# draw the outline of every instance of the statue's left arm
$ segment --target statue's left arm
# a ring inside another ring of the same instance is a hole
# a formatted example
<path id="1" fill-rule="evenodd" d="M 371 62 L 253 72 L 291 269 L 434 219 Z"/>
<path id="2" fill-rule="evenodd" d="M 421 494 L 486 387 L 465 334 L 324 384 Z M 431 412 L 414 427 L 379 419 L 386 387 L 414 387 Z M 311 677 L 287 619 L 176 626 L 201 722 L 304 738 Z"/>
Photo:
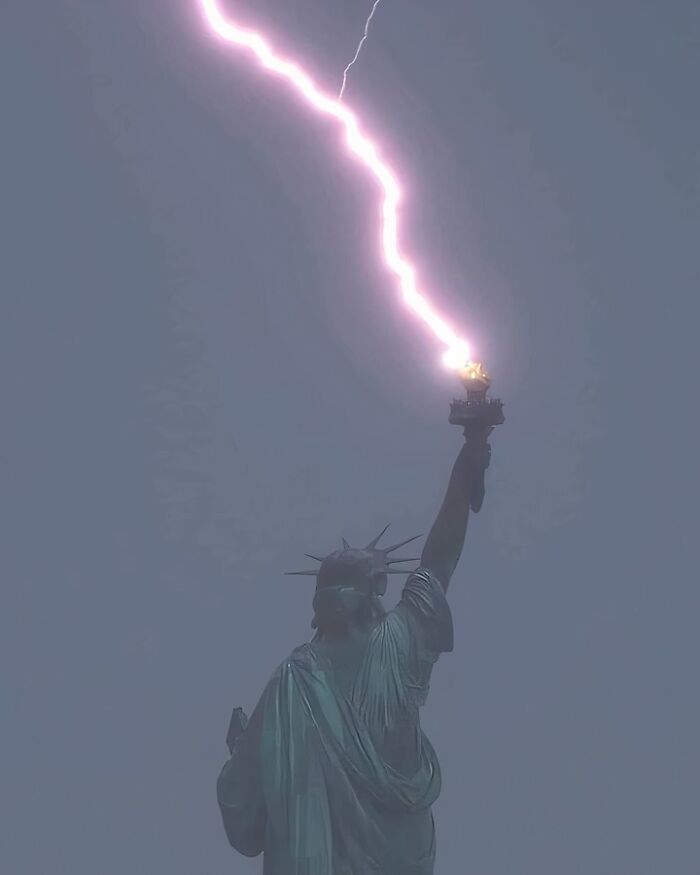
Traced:
<path id="1" fill-rule="evenodd" d="M 432 572 L 446 590 L 460 558 L 464 544 L 470 510 L 478 512 L 484 499 L 484 473 L 490 461 L 490 447 L 487 440 L 491 429 L 487 428 L 477 431 L 470 431 L 453 467 L 445 497 L 424 546 L 421 558 L 421 566 Z"/>
<path id="2" fill-rule="evenodd" d="M 243 855 L 251 857 L 257 856 L 264 850 L 267 820 L 260 765 L 260 747 L 262 735 L 264 708 L 264 697 L 262 697 L 243 732 L 236 738 L 230 758 L 221 771 L 217 783 L 217 799 L 229 843 Z"/>

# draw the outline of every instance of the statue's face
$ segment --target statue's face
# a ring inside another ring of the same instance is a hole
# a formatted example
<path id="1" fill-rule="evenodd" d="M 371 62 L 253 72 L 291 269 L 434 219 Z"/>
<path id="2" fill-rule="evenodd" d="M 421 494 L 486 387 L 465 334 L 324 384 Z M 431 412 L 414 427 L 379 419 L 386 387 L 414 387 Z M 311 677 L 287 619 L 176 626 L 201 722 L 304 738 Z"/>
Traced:
<path id="1" fill-rule="evenodd" d="M 326 586 L 349 586 L 360 590 L 369 588 L 368 583 L 371 570 L 371 556 L 359 550 L 348 549 L 336 552 L 325 559 L 322 564 L 318 576 L 318 586 L 322 588 Z"/>
<path id="2" fill-rule="evenodd" d="M 388 574 L 378 574 L 374 576 L 374 591 L 377 596 L 382 596 L 386 593 L 388 580 Z"/>
<path id="3" fill-rule="evenodd" d="M 383 596 L 387 588 L 388 574 L 376 570 L 373 554 L 361 550 L 347 549 L 333 554 L 324 560 L 318 574 L 317 583 L 317 588 L 334 587 L 349 587 L 369 595 Z"/>
<path id="4" fill-rule="evenodd" d="M 375 558 L 369 551 L 349 549 L 338 551 L 323 560 L 317 576 L 317 585 L 313 603 L 314 611 L 314 620 L 312 625 L 324 629 L 328 635 L 333 628 L 335 635 L 346 628 L 348 623 L 368 620 L 377 614 L 377 607 L 371 596 L 383 595 L 387 587 L 387 575 L 376 569 Z"/>

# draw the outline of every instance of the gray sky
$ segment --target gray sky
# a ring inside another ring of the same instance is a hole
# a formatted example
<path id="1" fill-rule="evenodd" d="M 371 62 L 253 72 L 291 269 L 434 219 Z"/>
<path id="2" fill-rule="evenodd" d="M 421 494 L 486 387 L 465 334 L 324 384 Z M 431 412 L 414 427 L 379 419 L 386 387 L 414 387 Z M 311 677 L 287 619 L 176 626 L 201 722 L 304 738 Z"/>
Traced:
<path id="1" fill-rule="evenodd" d="M 49 4 L 14 3 L 3 14 L 2 311 L 0 330 L 2 608 L 0 615 L 1 772 L 0 869 L 12 875 L 256 873 L 261 867 L 227 848 L 213 792 L 232 704 L 251 708 L 277 661 L 309 635 L 310 583 L 281 575 L 346 538 L 359 543 L 391 520 L 397 540 L 429 527 L 461 437 L 445 420 L 455 386 L 437 364 L 438 348 L 401 309 L 377 253 L 376 192 L 354 165 L 340 159 L 337 134 L 207 36 L 190 2 L 54 0 Z M 468 550 L 451 589 L 457 647 L 437 668 L 424 722 L 444 766 L 444 790 L 437 807 L 438 875 L 697 875 L 700 855 L 700 748 L 697 345 L 700 214 L 700 15 L 696 2 L 533 0 L 383 1 L 347 93 L 405 179 L 404 236 L 437 300 L 467 331 L 493 371 L 509 420 L 495 436 L 486 507 L 470 526 Z M 369 4 L 347 0 L 240 0 L 240 16 L 261 24 L 335 89 L 352 54 Z"/>

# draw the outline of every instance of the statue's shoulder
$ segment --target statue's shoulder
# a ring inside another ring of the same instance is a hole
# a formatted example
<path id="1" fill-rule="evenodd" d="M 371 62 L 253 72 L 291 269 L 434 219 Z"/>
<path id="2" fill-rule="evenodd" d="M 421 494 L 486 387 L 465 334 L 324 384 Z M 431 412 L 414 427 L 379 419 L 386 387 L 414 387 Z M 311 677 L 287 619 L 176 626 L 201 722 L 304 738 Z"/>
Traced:
<path id="1" fill-rule="evenodd" d="M 421 567 L 410 574 L 404 587 L 400 601 L 395 610 L 409 621 L 412 635 L 419 640 L 420 649 L 432 654 L 430 662 L 439 653 L 452 651 L 454 635 L 452 614 L 443 586 L 433 572 L 426 568 Z"/>
<path id="2" fill-rule="evenodd" d="M 293 649 L 289 656 L 279 665 L 274 675 L 278 677 L 296 669 L 311 671 L 318 667 L 318 655 L 310 642 L 306 642 Z"/>
<path id="3" fill-rule="evenodd" d="M 317 664 L 318 660 L 318 656 L 311 642 L 305 642 L 294 649 L 289 657 L 293 664 L 301 668 L 310 669 L 314 668 Z"/>

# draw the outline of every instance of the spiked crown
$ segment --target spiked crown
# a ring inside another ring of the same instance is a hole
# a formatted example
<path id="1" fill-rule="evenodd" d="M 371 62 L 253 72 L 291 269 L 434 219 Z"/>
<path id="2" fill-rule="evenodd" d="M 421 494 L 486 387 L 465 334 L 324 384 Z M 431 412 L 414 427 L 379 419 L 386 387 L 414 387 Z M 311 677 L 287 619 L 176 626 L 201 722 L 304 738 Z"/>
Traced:
<path id="1" fill-rule="evenodd" d="M 388 525 L 363 548 L 354 548 L 343 538 L 341 548 L 324 557 L 308 554 L 304 554 L 309 558 L 320 563 L 320 567 L 313 570 L 286 572 L 290 576 L 311 576 L 317 579 L 317 589 L 348 587 L 381 596 L 386 590 L 386 574 L 407 574 L 410 570 L 391 567 L 402 563 L 419 561 L 416 557 L 398 558 L 391 558 L 391 554 L 396 550 L 422 536 L 417 535 L 386 548 L 378 548 L 377 545 L 389 527 Z"/>

